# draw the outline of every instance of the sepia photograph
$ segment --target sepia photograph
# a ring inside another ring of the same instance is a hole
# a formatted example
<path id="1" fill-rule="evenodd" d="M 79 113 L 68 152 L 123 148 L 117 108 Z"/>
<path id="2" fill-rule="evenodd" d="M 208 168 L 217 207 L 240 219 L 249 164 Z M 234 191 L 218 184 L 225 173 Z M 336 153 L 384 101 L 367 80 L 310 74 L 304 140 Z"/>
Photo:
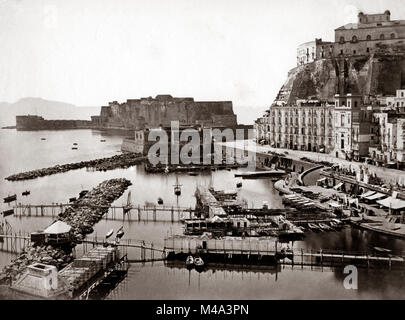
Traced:
<path id="1" fill-rule="evenodd" d="M 156 306 L 143 305 L 155 319 L 253 315 L 249 301 L 276 300 L 405 300 L 405 8 L 403 0 L 84 0 L 0 0 L 0 219 L 0 300 L 106 300 L 157 301 Z"/>

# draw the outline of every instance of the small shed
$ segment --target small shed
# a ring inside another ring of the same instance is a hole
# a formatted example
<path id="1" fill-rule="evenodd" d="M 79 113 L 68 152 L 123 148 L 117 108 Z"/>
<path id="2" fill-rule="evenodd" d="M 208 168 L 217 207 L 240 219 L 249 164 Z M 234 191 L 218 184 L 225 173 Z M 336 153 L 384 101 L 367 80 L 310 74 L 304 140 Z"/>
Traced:
<path id="1" fill-rule="evenodd" d="M 47 238 L 47 242 L 51 244 L 60 244 L 70 242 L 71 238 L 71 233 L 72 227 L 66 223 L 62 221 L 58 220 L 52 224 L 43 231 Z"/>

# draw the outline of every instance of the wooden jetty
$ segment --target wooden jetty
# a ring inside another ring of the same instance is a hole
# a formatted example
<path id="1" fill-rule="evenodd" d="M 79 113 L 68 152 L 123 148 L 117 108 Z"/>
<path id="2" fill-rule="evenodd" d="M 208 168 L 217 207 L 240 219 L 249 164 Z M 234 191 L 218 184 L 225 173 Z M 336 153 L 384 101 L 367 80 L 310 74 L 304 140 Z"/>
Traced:
<path id="1" fill-rule="evenodd" d="M 170 222 L 180 221 L 194 218 L 196 210 L 190 207 L 168 206 L 161 205 L 153 206 L 140 206 L 142 205 L 132 206 L 125 205 L 119 206 L 99 206 L 73 203 L 63 204 L 42 204 L 38 205 L 28 204 L 22 204 L 20 203 L 13 207 L 14 211 L 14 216 L 19 217 L 50 217 L 55 218 L 68 207 L 74 207 L 107 208 L 110 210 L 102 218 L 106 220 L 133 221 L 172 221 Z"/>

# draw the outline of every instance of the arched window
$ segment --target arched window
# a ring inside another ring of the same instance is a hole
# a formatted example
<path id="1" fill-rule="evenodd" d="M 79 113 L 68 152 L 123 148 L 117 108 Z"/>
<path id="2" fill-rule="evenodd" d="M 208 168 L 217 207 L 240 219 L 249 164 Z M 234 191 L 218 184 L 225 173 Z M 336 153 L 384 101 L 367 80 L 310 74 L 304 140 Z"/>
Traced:
<path id="1" fill-rule="evenodd" d="M 395 33 L 391 33 L 390 37 L 391 35 L 391 39 L 395 39 Z"/>
<path id="2" fill-rule="evenodd" d="M 341 35 L 339 42 L 341 43 L 345 43 L 345 38 L 342 36 Z"/>
<path id="3" fill-rule="evenodd" d="M 352 38 L 352 42 L 354 42 L 354 43 L 358 41 L 357 36 L 354 35 Z"/>
<path id="4" fill-rule="evenodd" d="M 366 40 L 369 41 L 371 40 L 371 35 L 367 35 Z"/>
<path id="5" fill-rule="evenodd" d="M 381 34 L 380 36 L 380 40 L 384 40 L 384 34 Z"/>

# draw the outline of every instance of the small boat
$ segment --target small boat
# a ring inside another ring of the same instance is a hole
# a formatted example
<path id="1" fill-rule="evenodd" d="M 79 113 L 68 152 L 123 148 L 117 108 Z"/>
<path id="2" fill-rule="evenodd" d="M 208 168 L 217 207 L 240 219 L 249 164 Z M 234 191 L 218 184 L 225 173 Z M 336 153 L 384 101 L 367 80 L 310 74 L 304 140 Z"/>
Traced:
<path id="1" fill-rule="evenodd" d="M 313 223 L 308 223 L 308 227 L 313 231 L 319 231 L 321 230 L 319 226 Z"/>
<path id="2" fill-rule="evenodd" d="M 325 231 L 330 231 L 333 229 L 331 228 L 327 225 L 323 223 L 320 223 L 318 224 L 321 229 Z"/>
<path id="3" fill-rule="evenodd" d="M 174 193 L 176 196 L 180 196 L 181 194 L 181 186 L 178 181 L 178 177 L 176 175 L 176 184 L 174 186 Z"/>
<path id="4" fill-rule="evenodd" d="M 194 259 L 192 255 L 189 255 L 186 260 L 186 265 L 188 268 L 192 268 L 194 264 Z"/>
<path id="5" fill-rule="evenodd" d="M 46 138 L 41 138 L 41 140 L 46 140 Z"/>
<path id="6" fill-rule="evenodd" d="M 106 142 L 106 140 L 105 139 L 101 139 L 100 142 Z"/>
<path id="7" fill-rule="evenodd" d="M 380 247 L 375 247 L 377 246 L 373 247 L 373 249 L 376 253 L 380 253 L 380 254 L 382 253 L 387 254 L 392 252 L 392 250 Z"/>
<path id="8" fill-rule="evenodd" d="M 114 229 L 110 229 L 106 234 L 105 236 L 107 240 L 109 237 L 112 237 L 110 236 L 114 233 Z"/>
<path id="9" fill-rule="evenodd" d="M 2 212 L 3 217 L 6 217 L 14 214 L 14 209 L 9 209 Z"/>
<path id="10" fill-rule="evenodd" d="M 116 237 L 116 238 L 121 239 L 124 235 L 125 234 L 122 228 L 118 231 L 117 230 Z"/>
<path id="11" fill-rule="evenodd" d="M 73 147 L 70 149 L 74 150 L 78 150 L 78 147 Z"/>
<path id="12" fill-rule="evenodd" d="M 75 146 L 79 144 L 75 143 L 73 143 L 74 146 L 75 144 Z"/>
<path id="13" fill-rule="evenodd" d="M 71 197 L 73 198 L 69 198 L 69 202 L 71 203 L 76 201 L 77 200 L 76 197 Z"/>
<path id="14" fill-rule="evenodd" d="M 188 175 L 192 176 L 196 176 L 199 174 L 196 172 L 191 171 L 187 173 L 189 174 Z"/>
<path id="15" fill-rule="evenodd" d="M 242 182 L 238 182 L 236 185 L 237 188 L 241 188 L 242 186 Z"/>
<path id="16" fill-rule="evenodd" d="M 22 191 L 22 196 L 27 196 L 31 193 L 29 192 L 31 191 L 27 190 L 23 192 Z"/>
<path id="17" fill-rule="evenodd" d="M 330 226 L 335 229 L 338 230 L 342 229 L 342 225 L 339 224 L 334 221 L 330 221 Z"/>
<path id="18" fill-rule="evenodd" d="M 4 198 L 3 197 L 4 203 L 8 203 L 14 201 L 16 201 L 17 197 L 17 196 L 16 194 L 9 196 L 8 196 Z"/>
<path id="19" fill-rule="evenodd" d="M 163 204 L 163 199 L 159 197 L 157 201 L 158 204 L 161 205 Z"/>
<path id="20" fill-rule="evenodd" d="M 194 260 L 194 266 L 197 268 L 203 268 L 204 266 L 204 262 L 201 257 L 195 257 Z"/>

